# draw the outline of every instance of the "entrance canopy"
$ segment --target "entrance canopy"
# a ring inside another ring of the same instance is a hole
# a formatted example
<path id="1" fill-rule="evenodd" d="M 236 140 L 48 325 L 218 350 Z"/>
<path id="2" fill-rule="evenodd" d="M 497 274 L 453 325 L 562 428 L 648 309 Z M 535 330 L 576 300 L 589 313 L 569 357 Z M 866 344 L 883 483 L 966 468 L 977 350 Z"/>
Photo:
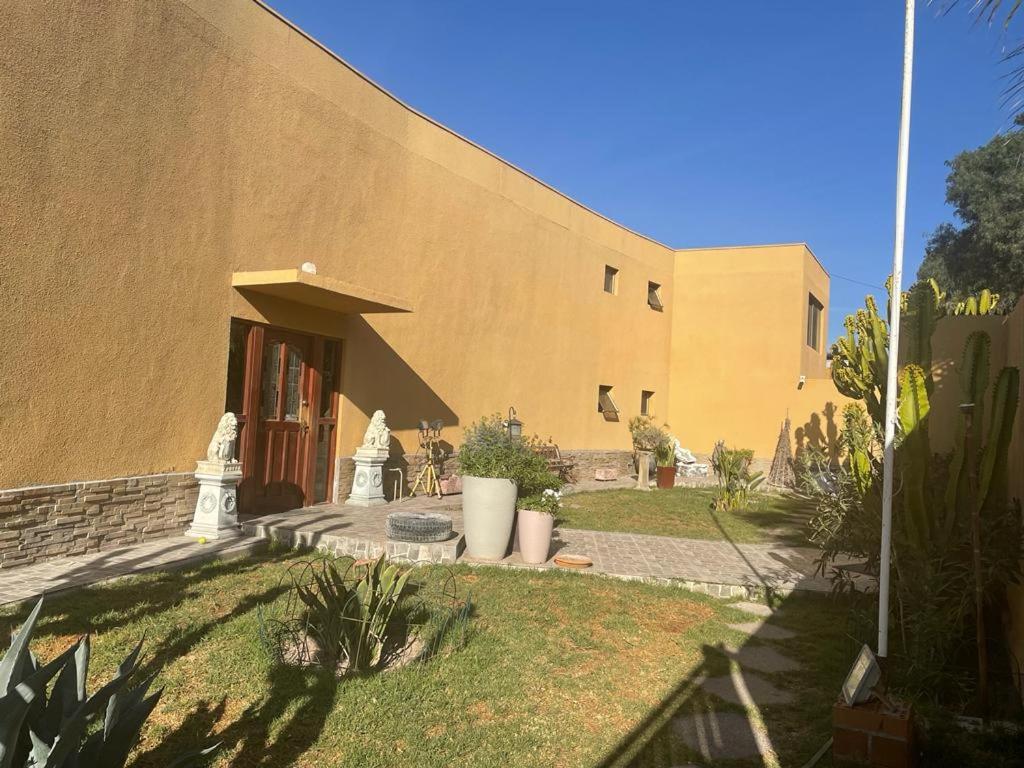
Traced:
<path id="1" fill-rule="evenodd" d="M 300 269 L 281 269 L 232 273 L 232 287 L 346 314 L 389 313 L 410 312 L 414 310 L 408 301 L 381 292 L 328 277 L 306 272 Z"/>

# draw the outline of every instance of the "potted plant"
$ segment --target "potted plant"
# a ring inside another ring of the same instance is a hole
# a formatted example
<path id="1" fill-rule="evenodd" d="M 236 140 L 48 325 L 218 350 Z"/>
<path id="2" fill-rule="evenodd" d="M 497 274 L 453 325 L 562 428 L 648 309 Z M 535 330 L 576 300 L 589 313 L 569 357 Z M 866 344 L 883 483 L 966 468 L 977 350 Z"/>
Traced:
<path id="1" fill-rule="evenodd" d="M 471 425 L 466 429 L 463 442 L 459 449 L 458 462 L 462 479 L 462 500 L 467 553 L 473 557 L 487 559 L 500 559 L 507 554 L 515 519 L 516 500 L 521 488 L 527 494 L 537 487 L 538 478 L 549 476 L 546 460 L 533 451 L 532 442 L 510 435 L 500 415 L 495 414 Z"/>
<path id="2" fill-rule="evenodd" d="M 641 415 L 632 418 L 629 422 L 629 428 L 633 444 L 635 468 L 639 475 L 641 464 L 646 462 L 649 468 L 648 475 L 652 474 L 655 470 L 656 465 L 653 453 L 661 442 L 667 439 L 667 434 L 664 429 L 656 425 L 653 416 Z"/>
<path id="3" fill-rule="evenodd" d="M 675 466 L 675 454 L 672 446 L 667 440 L 663 440 L 656 445 L 655 453 L 655 457 L 657 465 L 657 487 L 660 489 L 672 489 L 675 484 L 676 467 Z"/>
<path id="4" fill-rule="evenodd" d="M 547 487 L 542 493 L 522 498 L 519 502 L 518 521 L 517 526 L 520 552 L 523 562 L 530 564 L 543 564 L 548 558 L 550 549 L 555 516 L 560 507 L 561 492 L 555 489 Z"/>

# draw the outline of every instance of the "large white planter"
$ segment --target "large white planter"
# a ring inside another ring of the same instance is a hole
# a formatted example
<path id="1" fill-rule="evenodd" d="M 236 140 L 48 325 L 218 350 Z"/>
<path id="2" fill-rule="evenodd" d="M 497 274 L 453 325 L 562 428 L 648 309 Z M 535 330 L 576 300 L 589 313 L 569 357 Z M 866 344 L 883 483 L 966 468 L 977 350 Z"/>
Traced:
<path id="1" fill-rule="evenodd" d="M 507 554 L 514 522 L 517 487 L 513 481 L 505 479 L 462 476 L 462 502 L 467 553 L 472 557 L 488 559 L 500 559 Z"/>

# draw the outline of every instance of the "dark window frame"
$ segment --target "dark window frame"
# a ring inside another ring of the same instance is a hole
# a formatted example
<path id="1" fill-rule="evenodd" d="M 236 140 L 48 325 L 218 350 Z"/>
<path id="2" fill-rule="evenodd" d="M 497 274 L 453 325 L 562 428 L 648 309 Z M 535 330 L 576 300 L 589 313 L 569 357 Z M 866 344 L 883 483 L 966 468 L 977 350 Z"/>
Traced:
<path id="1" fill-rule="evenodd" d="M 661 312 L 665 309 L 660 295 L 661 285 L 652 281 L 648 281 L 648 306 L 653 310 Z"/>
<path id="2" fill-rule="evenodd" d="M 806 337 L 805 339 L 807 346 L 817 351 L 821 351 L 821 330 L 824 306 L 812 293 L 808 293 L 808 297 L 806 317 Z"/>
<path id="3" fill-rule="evenodd" d="M 603 288 L 604 292 L 613 295 L 617 295 L 619 269 L 607 264 L 606 263 L 604 274 L 604 284 Z"/>
<path id="4" fill-rule="evenodd" d="M 651 410 L 651 402 L 655 395 L 655 391 L 643 390 L 641 392 L 640 415 L 644 416 L 648 416 L 652 415 Z"/>
<path id="5" fill-rule="evenodd" d="M 600 414 L 604 417 L 606 421 L 618 421 L 619 417 L 619 410 L 612 397 L 613 386 L 609 385 L 599 385 L 597 409 Z"/>

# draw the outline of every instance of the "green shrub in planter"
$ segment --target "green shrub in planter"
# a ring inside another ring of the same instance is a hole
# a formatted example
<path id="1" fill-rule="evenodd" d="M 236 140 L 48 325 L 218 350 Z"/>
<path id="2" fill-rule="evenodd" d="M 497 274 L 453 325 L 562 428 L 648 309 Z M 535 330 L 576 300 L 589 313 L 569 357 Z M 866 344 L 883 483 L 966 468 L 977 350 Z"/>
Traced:
<path id="1" fill-rule="evenodd" d="M 539 440 L 510 436 L 501 416 L 496 414 L 485 418 L 467 427 L 458 456 L 458 462 L 463 481 L 463 519 L 467 552 L 470 556 L 485 559 L 499 559 L 507 553 L 514 523 L 517 497 L 529 497 L 548 488 L 561 488 L 561 479 L 549 470 L 547 459 L 538 453 Z"/>
<path id="2" fill-rule="evenodd" d="M 655 451 L 659 444 L 668 440 L 668 432 L 662 427 L 657 426 L 653 416 L 642 415 L 631 418 L 629 422 L 629 428 L 635 453 L 641 451 L 648 452 Z"/>
<path id="3" fill-rule="evenodd" d="M 511 438 L 500 414 L 495 414 L 484 418 L 466 428 L 463 442 L 458 451 L 458 463 L 461 476 L 508 479 L 515 483 L 520 496 L 527 496 L 539 493 L 547 488 L 559 489 L 563 484 L 562 480 L 550 470 L 546 459 L 536 452 L 540 442 L 535 438 Z"/>
<path id="4" fill-rule="evenodd" d="M 675 467 L 675 453 L 672 445 L 666 440 L 660 441 L 655 449 L 655 457 L 658 467 Z"/>

